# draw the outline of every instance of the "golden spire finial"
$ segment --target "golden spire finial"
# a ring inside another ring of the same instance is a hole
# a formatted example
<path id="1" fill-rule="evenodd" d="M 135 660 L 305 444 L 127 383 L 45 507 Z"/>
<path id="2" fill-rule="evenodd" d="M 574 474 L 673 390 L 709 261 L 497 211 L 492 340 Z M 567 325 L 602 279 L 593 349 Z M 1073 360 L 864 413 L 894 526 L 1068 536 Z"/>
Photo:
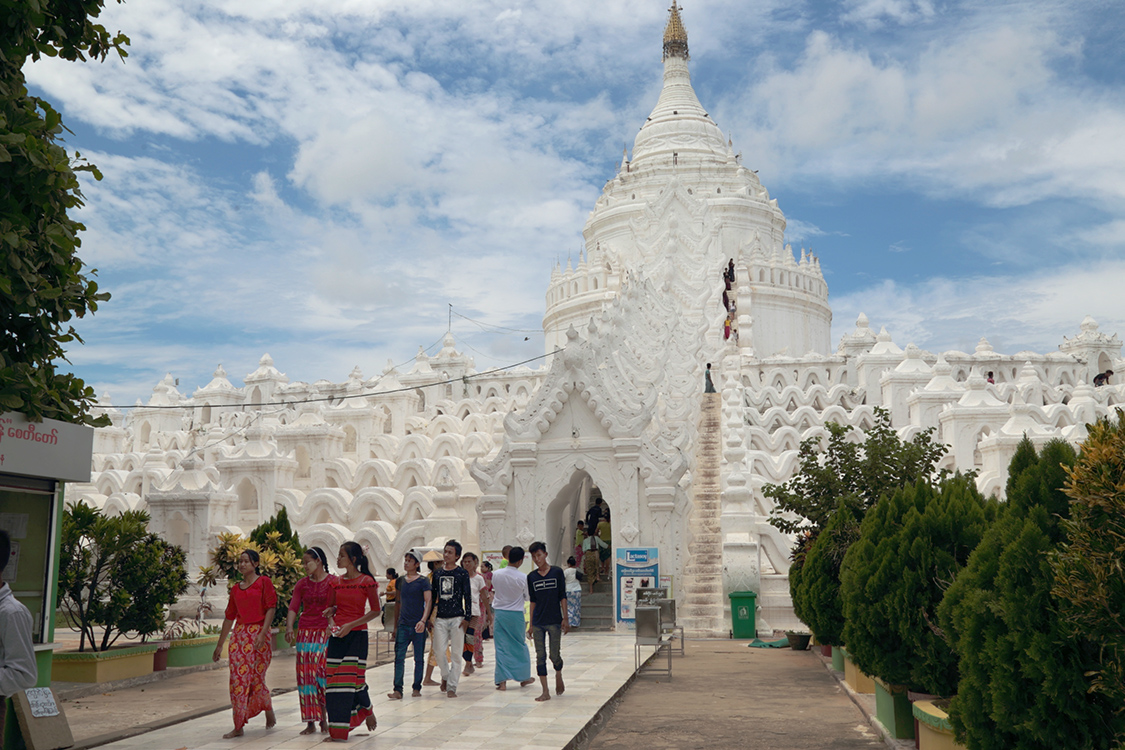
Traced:
<path id="1" fill-rule="evenodd" d="M 669 10 L 670 16 L 664 32 L 663 45 L 663 59 L 674 56 L 690 59 L 688 52 L 688 40 L 687 33 L 680 16 L 680 8 L 675 0 L 673 0 L 672 5 Z"/>

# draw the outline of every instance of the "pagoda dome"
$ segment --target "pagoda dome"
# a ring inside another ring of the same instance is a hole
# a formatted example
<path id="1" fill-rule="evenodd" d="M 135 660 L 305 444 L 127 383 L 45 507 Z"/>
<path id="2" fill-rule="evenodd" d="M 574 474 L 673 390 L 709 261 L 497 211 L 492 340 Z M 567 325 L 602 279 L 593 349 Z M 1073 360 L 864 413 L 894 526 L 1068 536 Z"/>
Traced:
<path id="1" fill-rule="evenodd" d="M 730 157 L 729 146 L 721 131 L 701 105 L 691 84 L 688 62 L 687 34 L 679 14 L 679 7 L 673 2 L 664 36 L 664 78 L 663 87 L 657 103 L 635 139 L 632 156 L 632 169 L 640 168 L 646 161 L 658 159 L 676 164 L 699 161 L 715 164 L 727 164 Z"/>

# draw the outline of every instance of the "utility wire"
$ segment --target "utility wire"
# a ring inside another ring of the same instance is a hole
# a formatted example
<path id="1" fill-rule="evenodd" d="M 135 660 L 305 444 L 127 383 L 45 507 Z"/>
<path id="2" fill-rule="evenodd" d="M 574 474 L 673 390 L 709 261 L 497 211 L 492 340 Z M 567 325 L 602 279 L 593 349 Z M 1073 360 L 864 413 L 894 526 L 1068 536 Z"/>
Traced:
<path id="1" fill-rule="evenodd" d="M 393 394 L 444 385 L 492 375 L 499 371 L 507 370 L 551 356 L 559 350 L 503 366 L 493 367 L 485 371 L 416 386 L 405 386 L 398 389 L 293 400 L 232 404 L 210 404 L 211 409 L 235 407 L 291 406 L 306 403 L 326 402 Z M 155 405 L 133 404 L 134 405 L 112 406 L 118 410 L 127 409 L 175 410 L 202 408 L 200 404 L 168 405 Z"/>

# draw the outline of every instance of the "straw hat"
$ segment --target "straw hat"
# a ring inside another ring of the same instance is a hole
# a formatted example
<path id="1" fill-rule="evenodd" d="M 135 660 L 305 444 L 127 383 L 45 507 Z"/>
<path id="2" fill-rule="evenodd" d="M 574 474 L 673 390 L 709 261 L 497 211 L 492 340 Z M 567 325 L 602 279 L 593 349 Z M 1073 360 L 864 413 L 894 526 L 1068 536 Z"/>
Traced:
<path id="1" fill-rule="evenodd" d="M 443 556 L 440 552 L 431 549 L 424 554 L 423 558 L 423 562 L 439 562 L 443 561 Z"/>

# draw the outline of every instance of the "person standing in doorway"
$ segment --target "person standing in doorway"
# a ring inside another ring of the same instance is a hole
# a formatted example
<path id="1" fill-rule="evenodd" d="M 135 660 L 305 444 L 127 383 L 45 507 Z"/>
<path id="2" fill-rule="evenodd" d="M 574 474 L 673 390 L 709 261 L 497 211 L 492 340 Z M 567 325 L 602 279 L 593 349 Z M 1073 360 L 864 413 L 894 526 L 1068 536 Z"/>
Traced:
<path id="1" fill-rule="evenodd" d="M 567 562 L 567 568 L 563 571 L 566 583 L 566 592 L 568 619 L 571 628 L 580 627 L 581 623 L 581 602 L 582 598 L 580 578 L 583 574 L 579 571 L 575 557 L 571 556 Z"/>
<path id="2" fill-rule="evenodd" d="M 6 697 L 34 686 L 38 678 L 37 666 L 32 638 L 33 619 L 28 608 L 16 599 L 9 585 L 0 579 L 0 696 Z M 11 540 L 7 531 L 0 529 L 0 575 L 7 565 L 11 554 Z"/>
<path id="3" fill-rule="evenodd" d="M 270 691 L 265 682 L 265 674 L 272 660 L 272 642 L 271 627 L 277 604 L 277 594 L 270 578 L 260 574 L 260 555 L 255 549 L 247 549 L 238 556 L 238 570 L 243 578 L 229 590 L 229 599 L 222 628 L 213 656 L 213 661 L 220 661 L 223 646 L 233 629 L 228 657 L 230 677 L 229 684 L 234 726 L 233 730 L 224 735 L 224 740 L 242 736 L 245 723 L 259 713 L 265 712 L 267 728 L 272 728 L 276 723 Z"/>
<path id="4" fill-rule="evenodd" d="M 577 526 L 575 534 L 575 556 L 580 567 L 583 555 L 583 543 L 586 537 L 586 530 L 584 521 L 577 521 Z"/>
<path id="5" fill-rule="evenodd" d="M 551 696 L 548 686 L 546 661 L 549 653 L 555 672 L 555 683 L 556 695 L 561 695 L 565 690 L 562 674 L 563 662 L 561 655 L 561 634 L 569 632 L 565 575 L 559 567 L 548 564 L 546 544 L 536 541 L 531 544 L 529 549 L 536 568 L 527 575 L 531 607 L 531 623 L 528 630 L 528 637 L 532 639 L 536 649 L 536 669 L 543 692 L 535 700 L 539 702 L 550 700 Z"/>
<path id="6" fill-rule="evenodd" d="M 297 654 L 296 663 L 297 681 L 301 716 L 306 725 L 301 735 L 315 734 L 317 721 L 323 734 L 329 732 L 325 710 L 326 690 L 326 649 L 328 637 L 328 622 L 324 612 L 328 605 L 328 596 L 331 583 L 326 554 L 320 547 L 312 547 L 303 554 L 302 563 L 307 575 L 296 583 L 288 609 L 285 639 L 291 646 L 295 645 Z"/>
<path id="7" fill-rule="evenodd" d="M 404 576 L 398 579 L 397 594 L 399 609 L 392 635 L 395 645 L 395 662 L 393 690 L 387 697 L 393 700 L 399 700 L 403 698 L 406 650 L 408 646 L 413 646 L 414 670 L 412 688 L 412 697 L 421 696 L 422 682 L 426 651 L 426 626 L 432 603 L 432 593 L 429 579 L 419 573 L 423 554 L 412 549 L 404 554 Z"/>
<path id="8" fill-rule="evenodd" d="M 529 599 L 527 576 L 518 570 L 524 559 L 524 551 L 520 546 L 510 547 L 507 558 L 509 565 L 494 572 L 492 580 L 493 594 L 495 661 L 494 680 L 497 690 L 506 690 L 507 680 L 517 680 L 522 688 L 534 682 L 530 674 L 530 658 L 524 634 L 526 630 L 524 615 L 524 605 Z"/>
<path id="9" fill-rule="evenodd" d="M 610 574 L 610 559 L 612 552 L 612 536 L 610 516 L 608 508 L 597 527 L 597 535 L 602 543 L 599 546 L 599 554 L 601 565 L 601 574 L 608 579 Z"/>
<path id="10" fill-rule="evenodd" d="M 604 502 L 603 498 L 600 496 L 596 498 L 594 505 L 589 508 L 586 514 L 585 521 L 585 533 L 588 535 L 593 534 L 597 528 L 599 522 L 607 509 Z"/>
<path id="11" fill-rule="evenodd" d="M 471 584 L 468 573 L 457 564 L 461 557 L 462 547 L 458 541 L 450 539 L 443 548 L 443 565 L 434 572 L 434 587 L 437 597 L 437 617 L 434 624 L 434 649 L 442 677 L 441 689 L 446 692 L 447 698 L 455 698 L 463 664 L 462 652 L 464 647 L 465 635 L 472 618 Z M 446 651 L 447 647 L 451 650 L 447 658 Z"/>

